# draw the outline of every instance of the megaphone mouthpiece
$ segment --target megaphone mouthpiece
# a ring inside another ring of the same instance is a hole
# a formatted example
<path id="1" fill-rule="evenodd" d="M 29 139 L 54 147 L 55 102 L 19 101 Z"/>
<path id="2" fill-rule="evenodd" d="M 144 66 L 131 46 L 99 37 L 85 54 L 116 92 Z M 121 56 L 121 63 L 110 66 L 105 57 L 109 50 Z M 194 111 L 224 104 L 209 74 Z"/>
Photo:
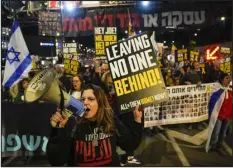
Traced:
<path id="1" fill-rule="evenodd" d="M 71 95 L 68 103 L 69 104 L 67 104 L 63 107 L 67 109 L 72 112 L 73 112 L 73 114 L 77 116 L 81 116 L 85 111 L 85 109 L 84 105 L 81 101 L 77 100 L 72 96 Z"/>

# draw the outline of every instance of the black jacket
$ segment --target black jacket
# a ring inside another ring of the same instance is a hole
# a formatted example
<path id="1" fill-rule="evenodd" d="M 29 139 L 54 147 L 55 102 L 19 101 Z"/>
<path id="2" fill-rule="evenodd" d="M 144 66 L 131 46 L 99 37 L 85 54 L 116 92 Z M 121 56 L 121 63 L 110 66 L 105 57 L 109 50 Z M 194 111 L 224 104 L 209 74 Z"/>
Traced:
<path id="1" fill-rule="evenodd" d="M 193 71 L 186 73 L 185 74 L 182 78 L 181 81 L 181 85 L 184 85 L 186 81 L 187 82 L 190 82 L 192 84 L 197 84 L 198 82 L 202 82 L 202 75 L 200 71 L 194 71 L 192 72 Z"/>
<path id="2" fill-rule="evenodd" d="M 218 81 L 220 76 L 221 76 L 224 72 L 220 70 L 216 70 L 212 67 L 211 66 L 207 72 L 204 82 L 207 83 L 212 83 Z"/>
<path id="3" fill-rule="evenodd" d="M 135 150 L 139 145 L 141 141 L 142 137 L 142 133 L 143 127 L 141 123 L 134 122 L 134 125 L 129 129 L 116 117 L 114 117 L 114 123 L 116 128 L 115 135 L 111 136 L 104 134 L 101 127 L 96 128 L 96 124 L 91 122 L 82 124 L 77 124 L 72 116 L 67 123 L 65 128 L 54 128 L 51 136 L 49 139 L 46 152 L 47 152 L 48 159 L 49 163 L 53 166 L 62 166 L 66 165 L 71 166 L 109 166 L 120 166 L 118 155 L 116 151 L 116 146 L 118 146 L 123 150 Z M 92 138 L 98 138 L 98 146 L 94 146 L 92 142 Z M 78 127 L 75 131 L 75 124 Z"/>

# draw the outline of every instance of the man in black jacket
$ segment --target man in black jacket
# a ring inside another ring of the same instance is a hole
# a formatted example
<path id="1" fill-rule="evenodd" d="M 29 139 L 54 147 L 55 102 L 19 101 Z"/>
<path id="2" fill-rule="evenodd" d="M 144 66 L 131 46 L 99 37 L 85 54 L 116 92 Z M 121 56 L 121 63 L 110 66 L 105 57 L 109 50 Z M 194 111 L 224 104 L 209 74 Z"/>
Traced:
<path id="1" fill-rule="evenodd" d="M 191 72 L 185 74 L 183 78 L 181 80 L 181 84 L 189 85 L 194 84 L 201 84 L 202 82 L 202 75 L 200 70 L 199 69 L 199 64 L 198 62 L 194 62 Z"/>
<path id="2" fill-rule="evenodd" d="M 218 81 L 219 77 L 223 74 L 223 71 L 220 70 L 220 60 L 215 60 L 212 67 L 210 67 L 210 68 L 207 72 L 206 77 L 204 81 L 206 83 L 210 83 Z"/>

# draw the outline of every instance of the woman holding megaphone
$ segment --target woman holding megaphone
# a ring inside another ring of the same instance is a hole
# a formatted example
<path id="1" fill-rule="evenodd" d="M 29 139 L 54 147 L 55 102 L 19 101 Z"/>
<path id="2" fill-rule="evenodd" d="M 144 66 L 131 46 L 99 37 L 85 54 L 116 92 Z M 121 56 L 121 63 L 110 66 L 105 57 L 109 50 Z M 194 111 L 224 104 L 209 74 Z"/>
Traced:
<path id="1" fill-rule="evenodd" d="M 83 117 L 68 117 L 65 113 L 61 114 L 59 110 L 51 117 L 51 121 L 58 123 L 58 128 L 53 128 L 53 130 L 47 146 L 47 154 L 49 162 L 52 166 L 80 166 L 82 167 L 87 166 L 120 166 L 119 158 L 115 148 L 118 146 L 124 150 L 135 150 L 141 142 L 143 125 L 142 127 L 142 112 L 137 105 L 133 113 L 134 115 L 134 125 L 133 130 L 129 130 L 113 113 L 106 96 L 103 90 L 99 87 L 95 85 L 87 85 L 81 93 L 81 100 L 84 104 L 85 110 Z"/>

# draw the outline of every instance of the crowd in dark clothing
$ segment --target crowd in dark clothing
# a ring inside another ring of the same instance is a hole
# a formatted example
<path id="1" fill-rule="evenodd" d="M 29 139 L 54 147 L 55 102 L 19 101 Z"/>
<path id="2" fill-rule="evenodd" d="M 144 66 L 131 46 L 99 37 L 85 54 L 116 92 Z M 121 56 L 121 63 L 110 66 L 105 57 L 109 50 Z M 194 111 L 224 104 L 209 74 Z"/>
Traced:
<path id="1" fill-rule="evenodd" d="M 199 66 L 200 66 L 199 62 L 191 62 L 187 60 L 182 64 L 176 63 L 175 64 L 169 63 L 164 64 L 161 68 L 161 70 L 166 86 L 174 86 L 181 85 L 194 84 L 198 84 L 198 82 L 205 83 L 210 83 L 215 82 L 218 80 L 219 76 L 223 74 L 223 72 L 220 68 L 220 61 L 218 60 L 206 62 L 205 61 L 205 66 L 203 71 Z"/>
<path id="2" fill-rule="evenodd" d="M 188 85 L 193 84 L 209 83 L 216 82 L 223 73 L 220 69 L 220 63 L 218 60 L 210 64 L 206 64 L 205 73 L 201 72 L 198 62 L 192 62 L 186 61 L 181 65 L 168 63 L 162 66 L 161 70 L 166 86 Z M 119 108 L 116 103 L 116 96 L 114 92 L 113 86 L 113 82 L 110 80 L 108 80 L 110 73 L 108 70 L 108 65 L 104 63 L 98 65 L 86 67 L 81 68 L 78 76 L 83 86 L 84 85 L 93 84 L 98 86 L 103 89 L 110 105 L 113 110 L 115 116 L 114 119 L 117 124 L 123 123 L 126 128 L 130 128 L 131 132 L 136 128 L 136 132 L 140 132 L 140 129 L 143 128 L 142 124 L 135 125 L 133 118 L 133 113 L 129 113 L 121 114 Z M 49 158 L 52 165 L 57 166 L 63 165 L 65 162 L 68 163 L 68 166 L 74 166 L 74 162 L 69 160 L 67 161 L 69 155 L 75 155 L 69 152 L 72 151 L 67 151 L 76 141 L 76 137 L 71 140 L 70 138 L 61 140 L 62 135 L 66 134 L 65 130 L 63 130 L 56 132 L 56 136 L 52 136 L 53 140 L 49 143 L 48 147 L 50 154 L 49 152 L 49 156 L 54 156 L 54 153 L 58 153 L 56 158 Z M 72 79 L 68 78 L 65 73 L 63 73 L 59 70 L 56 72 L 59 74 L 57 78 L 60 86 L 66 92 L 71 94 L 73 89 L 72 83 Z M 128 156 L 133 156 L 133 152 L 139 144 L 138 145 L 139 140 L 137 141 L 136 145 L 131 148 L 129 142 L 132 138 L 125 139 L 126 143 L 121 140 L 119 136 L 114 136 L 109 140 L 114 141 L 118 141 L 121 148 L 126 151 Z M 117 156 L 115 151 L 116 146 L 112 146 L 111 148 L 114 152 L 111 159 L 115 162 L 108 162 L 111 164 L 105 164 L 108 166 L 119 166 Z M 88 133 L 91 134 L 90 130 L 87 125 L 84 124 L 79 130 L 79 135 L 84 142 L 84 134 Z M 129 134 L 125 128 L 120 125 L 122 129 L 122 134 Z M 55 150 L 54 150 L 55 146 L 61 146 Z M 141 136 L 139 134 L 138 137 L 140 140 Z M 19 91 L 20 96 L 23 94 Z M 85 133 L 81 132 L 86 129 Z M 85 165 L 78 165 L 81 166 L 87 166 Z M 123 136 L 127 138 L 127 135 Z"/>

